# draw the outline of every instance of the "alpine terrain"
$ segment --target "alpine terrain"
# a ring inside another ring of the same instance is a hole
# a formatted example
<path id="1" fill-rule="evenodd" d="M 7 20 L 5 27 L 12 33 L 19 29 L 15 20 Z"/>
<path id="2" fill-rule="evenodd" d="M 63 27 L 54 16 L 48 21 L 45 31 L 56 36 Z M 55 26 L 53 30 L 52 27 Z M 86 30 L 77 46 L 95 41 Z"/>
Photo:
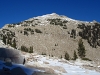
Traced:
<path id="1" fill-rule="evenodd" d="M 42 16 L 34 17 L 24 21 L 22 21 L 18 23 L 9 24 L 3 25 L 5 26 L 0 29 L 0 47 L 14 49 L 19 51 L 23 57 L 25 57 L 26 62 L 25 63 L 25 67 L 30 68 L 32 68 L 32 72 L 34 67 L 36 69 L 39 69 L 35 72 L 30 74 L 35 75 L 49 75 L 47 74 L 56 75 L 100 75 L 100 23 L 95 21 L 90 22 L 84 21 L 75 20 L 70 18 L 63 15 L 59 15 L 55 13 L 53 13 L 51 14 L 44 15 Z"/>

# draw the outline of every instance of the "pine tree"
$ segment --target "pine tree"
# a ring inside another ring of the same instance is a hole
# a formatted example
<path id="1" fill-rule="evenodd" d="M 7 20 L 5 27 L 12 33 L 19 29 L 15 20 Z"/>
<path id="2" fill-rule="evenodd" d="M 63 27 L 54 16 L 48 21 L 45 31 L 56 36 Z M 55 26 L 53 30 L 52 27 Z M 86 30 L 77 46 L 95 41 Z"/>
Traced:
<path id="1" fill-rule="evenodd" d="M 65 59 L 68 60 L 70 59 L 70 57 L 68 53 L 66 51 L 65 55 Z"/>
<path id="2" fill-rule="evenodd" d="M 21 51 L 28 52 L 28 48 L 27 47 L 22 45 L 21 47 Z"/>
<path id="3" fill-rule="evenodd" d="M 78 58 L 75 50 L 74 53 L 73 60 L 76 60 Z"/>
<path id="4" fill-rule="evenodd" d="M 12 47 L 16 48 L 16 42 L 15 37 L 13 41 Z"/>
<path id="5" fill-rule="evenodd" d="M 82 39 L 80 39 L 78 43 L 78 47 L 77 51 L 78 49 L 78 54 L 80 58 L 84 58 L 85 56 L 86 51 L 82 41 Z"/>
<path id="6" fill-rule="evenodd" d="M 10 44 L 10 38 L 8 34 L 7 40 L 7 44 Z"/>
<path id="7" fill-rule="evenodd" d="M 60 58 L 62 59 L 62 57 L 63 59 L 62 54 Z"/>
<path id="8" fill-rule="evenodd" d="M 6 44 L 6 37 L 7 36 L 3 35 L 3 43 Z"/>
<path id="9" fill-rule="evenodd" d="M 33 46 L 30 46 L 30 48 L 29 53 L 33 53 Z"/>

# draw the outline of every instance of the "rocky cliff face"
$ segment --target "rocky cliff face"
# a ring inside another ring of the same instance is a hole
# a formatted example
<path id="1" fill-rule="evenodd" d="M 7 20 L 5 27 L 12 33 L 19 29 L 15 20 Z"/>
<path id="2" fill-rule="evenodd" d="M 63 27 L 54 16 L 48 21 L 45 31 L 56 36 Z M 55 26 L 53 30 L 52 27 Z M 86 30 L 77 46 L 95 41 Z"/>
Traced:
<path id="1" fill-rule="evenodd" d="M 65 16 L 59 15 L 55 13 L 51 14 L 49 14 L 32 18 L 29 19 L 21 22 L 20 23 L 10 24 L 6 24 L 1 30 L 0 34 L 1 38 L 6 45 L 10 45 L 15 48 L 23 50 L 30 53 L 35 52 L 39 54 L 48 55 L 53 57 L 54 56 L 60 57 L 58 58 L 64 57 L 66 52 L 69 54 L 70 58 L 72 58 L 75 50 L 77 54 L 78 42 L 80 38 L 82 38 L 84 46 L 85 46 L 86 52 L 86 57 L 92 60 L 96 61 L 100 61 L 100 27 L 100 23 L 96 22 L 85 22 L 72 19 Z"/>

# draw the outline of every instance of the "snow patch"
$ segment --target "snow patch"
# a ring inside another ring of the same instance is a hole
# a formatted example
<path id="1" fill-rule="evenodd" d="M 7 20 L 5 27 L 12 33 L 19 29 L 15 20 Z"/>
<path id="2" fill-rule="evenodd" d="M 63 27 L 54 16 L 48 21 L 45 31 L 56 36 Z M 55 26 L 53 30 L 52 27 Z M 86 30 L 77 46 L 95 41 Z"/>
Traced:
<path id="1" fill-rule="evenodd" d="M 32 65 L 37 65 L 37 67 L 47 67 L 51 68 L 59 75 L 59 74 L 64 75 L 100 75 L 100 73 L 95 71 L 86 69 L 81 67 L 82 64 L 83 66 L 83 63 L 79 60 L 78 60 L 74 63 L 72 63 L 66 60 L 62 59 L 58 59 L 52 58 L 48 56 L 37 55 L 33 57 L 36 59 L 37 59 L 37 61 L 33 61 L 29 62 L 29 60 L 27 64 Z M 60 68 L 55 69 L 54 67 L 53 69 L 53 66 L 58 67 L 56 66 L 61 67 L 66 71 L 66 73 L 62 73 L 64 72 L 60 70 Z M 48 62 L 48 64 L 47 64 L 43 62 Z"/>

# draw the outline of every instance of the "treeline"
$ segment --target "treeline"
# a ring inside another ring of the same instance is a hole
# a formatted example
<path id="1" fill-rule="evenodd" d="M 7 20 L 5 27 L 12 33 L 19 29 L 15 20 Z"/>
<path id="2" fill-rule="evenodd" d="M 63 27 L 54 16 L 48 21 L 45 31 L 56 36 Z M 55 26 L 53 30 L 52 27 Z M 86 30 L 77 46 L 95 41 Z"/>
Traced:
<path id="1" fill-rule="evenodd" d="M 94 25 L 86 25 L 84 24 L 78 25 L 78 29 L 79 27 L 82 31 L 79 32 L 79 36 L 83 37 L 82 38 L 87 40 L 90 45 L 91 46 L 95 48 L 98 46 L 100 46 L 100 23 L 94 23 Z"/>
<path id="2" fill-rule="evenodd" d="M 66 52 L 64 58 L 67 60 L 75 60 L 79 58 L 83 60 L 93 61 L 88 58 L 86 58 L 86 50 L 82 40 L 81 38 L 78 43 L 78 47 L 77 52 L 74 50 L 73 58 L 70 57 L 68 53 L 69 52 Z"/>
<path id="3" fill-rule="evenodd" d="M 63 27 L 63 29 L 67 29 L 66 23 L 69 21 L 66 20 L 62 21 L 62 19 L 57 18 L 55 19 L 50 19 L 46 20 L 51 22 L 49 23 L 52 25 L 59 25 Z"/>
<path id="4" fill-rule="evenodd" d="M 9 45 L 8 44 L 12 47 L 17 48 L 16 41 L 15 37 L 16 39 L 15 34 L 15 32 L 13 32 L 8 29 L 3 29 L 0 34 L 1 39 L 5 45 Z"/>
<path id="5" fill-rule="evenodd" d="M 27 36 L 30 34 L 33 35 L 35 33 L 41 33 L 43 32 L 39 29 L 34 29 L 28 28 L 24 28 L 24 30 L 19 32 L 22 33 Z"/>
<path id="6" fill-rule="evenodd" d="M 29 48 L 23 45 L 22 44 L 21 49 L 22 51 L 26 52 L 33 53 L 33 46 L 30 46 Z"/>

